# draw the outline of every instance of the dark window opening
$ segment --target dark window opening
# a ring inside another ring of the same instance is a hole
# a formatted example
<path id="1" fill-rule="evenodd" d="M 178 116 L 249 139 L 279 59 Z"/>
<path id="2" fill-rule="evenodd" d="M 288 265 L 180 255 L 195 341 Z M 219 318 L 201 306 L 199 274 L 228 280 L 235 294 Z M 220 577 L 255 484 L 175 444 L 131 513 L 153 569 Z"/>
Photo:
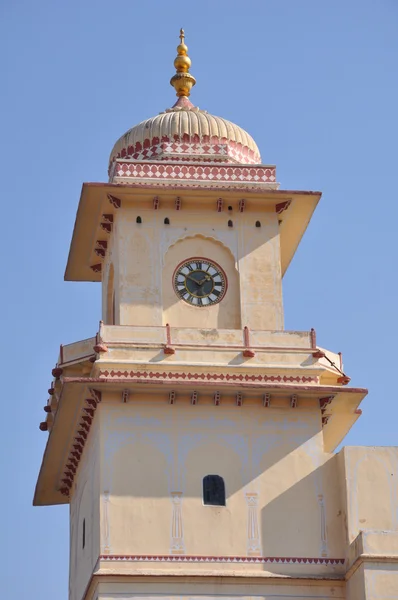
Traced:
<path id="1" fill-rule="evenodd" d="M 225 490 L 225 486 L 224 481 L 222 477 L 217 475 L 208 475 L 203 478 L 203 501 L 205 505 L 224 506 L 226 505 Z"/>
<path id="2" fill-rule="evenodd" d="M 261 227 L 261 222 L 260 221 L 256 221 L 255 225 L 258 229 L 259 228 Z"/>
<path id="3" fill-rule="evenodd" d="M 139 224 L 143 223 L 142 222 L 142 219 L 139 215 L 136 219 L 136 223 Z"/>
<path id="4" fill-rule="evenodd" d="M 228 211 L 232 211 L 233 209 L 233 207 L 232 206 L 228 206 Z"/>
<path id="5" fill-rule="evenodd" d="M 234 221 L 230 220 L 228 222 L 228 227 L 232 227 L 231 228 L 233 227 L 233 222 Z"/>
<path id="6" fill-rule="evenodd" d="M 83 519 L 83 523 L 82 538 L 82 547 L 84 550 L 85 546 L 86 537 L 85 524 L 85 519 Z"/>
<path id="7" fill-rule="evenodd" d="M 170 222 L 169 218 L 165 218 L 164 220 L 164 224 L 167 225 L 171 224 L 170 223 Z"/>

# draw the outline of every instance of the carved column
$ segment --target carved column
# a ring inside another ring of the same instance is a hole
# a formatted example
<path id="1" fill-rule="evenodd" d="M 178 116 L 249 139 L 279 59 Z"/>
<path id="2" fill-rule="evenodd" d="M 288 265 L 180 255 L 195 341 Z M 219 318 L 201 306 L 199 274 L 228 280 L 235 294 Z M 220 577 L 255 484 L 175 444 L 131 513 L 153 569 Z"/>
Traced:
<path id="1" fill-rule="evenodd" d="M 245 495 L 248 508 L 248 528 L 247 532 L 248 554 L 250 556 L 261 556 L 261 545 L 259 528 L 258 523 L 258 496 L 257 492 L 247 492 Z"/>
<path id="2" fill-rule="evenodd" d="M 171 554 L 185 554 L 185 549 L 183 535 L 182 510 L 182 500 L 183 492 L 171 492 L 172 507 L 173 511 L 172 514 L 171 537 L 171 548 L 170 550 Z"/>

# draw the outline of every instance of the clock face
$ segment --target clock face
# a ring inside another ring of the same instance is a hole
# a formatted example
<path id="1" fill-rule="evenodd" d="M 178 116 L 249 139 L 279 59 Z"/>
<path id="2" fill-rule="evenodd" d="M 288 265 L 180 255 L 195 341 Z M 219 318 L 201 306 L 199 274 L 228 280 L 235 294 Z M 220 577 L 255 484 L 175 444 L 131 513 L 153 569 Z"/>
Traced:
<path id="1" fill-rule="evenodd" d="M 215 304 L 221 301 L 225 294 L 227 286 L 227 280 L 224 272 L 219 265 L 205 258 L 192 258 L 185 261 L 178 266 L 175 272 L 173 281 L 174 289 L 178 297 L 193 306 L 199 307 L 203 307 Z"/>

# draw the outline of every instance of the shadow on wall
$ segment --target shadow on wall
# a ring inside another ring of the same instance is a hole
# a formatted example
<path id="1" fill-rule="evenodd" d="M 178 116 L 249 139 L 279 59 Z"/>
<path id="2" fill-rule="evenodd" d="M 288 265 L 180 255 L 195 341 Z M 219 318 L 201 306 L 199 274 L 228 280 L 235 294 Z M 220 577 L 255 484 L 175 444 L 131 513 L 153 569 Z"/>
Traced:
<path id="1" fill-rule="evenodd" d="M 332 456 L 324 464 L 309 472 L 311 465 L 307 464 L 307 474 L 303 476 L 302 465 L 299 472 L 293 455 L 285 459 L 284 484 L 285 490 L 281 490 L 277 479 L 278 475 L 275 466 L 271 466 L 266 477 L 267 489 L 264 493 L 265 505 L 261 508 L 259 528 L 261 539 L 260 553 L 265 556 L 286 556 L 287 547 L 291 557 L 327 558 L 344 558 L 345 554 L 344 541 L 346 537 L 344 530 L 345 524 L 345 515 L 341 506 L 339 474 L 336 457 Z"/>
<path id="2" fill-rule="evenodd" d="M 226 484 L 227 498 L 252 484 L 258 487 L 263 476 L 265 498 L 271 499 L 283 489 L 287 482 L 292 484 L 317 468 L 330 455 L 324 455 L 321 446 L 320 414 L 317 409 L 300 410 L 300 417 L 289 408 L 266 409 L 261 413 L 256 405 L 236 408 L 231 397 L 231 407 L 224 404 L 222 414 L 218 407 L 205 401 L 193 409 L 190 404 L 178 406 L 178 412 L 161 401 L 149 411 L 144 403 L 134 402 L 134 413 L 127 416 L 118 410 L 110 413 L 110 420 L 106 426 L 109 432 L 105 439 L 105 474 L 107 488 L 120 495 L 132 495 L 145 498 L 168 497 L 171 491 L 182 491 L 185 497 L 202 497 L 202 478 L 209 473 L 222 474 Z"/>
<path id="3" fill-rule="evenodd" d="M 289 408 L 260 409 L 254 406 L 237 407 L 232 405 L 224 404 L 222 412 L 215 405 L 203 404 L 195 406 L 179 404 L 177 412 L 171 405 L 145 405 L 137 400 L 129 416 L 122 410 L 111 411 L 107 426 L 109 433 L 105 438 L 104 490 L 110 490 L 113 508 L 123 515 L 123 522 L 136 531 L 139 540 L 145 537 L 145 553 L 167 553 L 171 514 L 177 505 L 185 536 L 177 541 L 185 545 L 187 554 L 201 552 L 219 555 L 285 556 L 338 558 L 343 556 L 342 544 L 343 536 L 339 478 L 335 456 L 323 453 L 319 410 L 302 408 L 299 415 Z M 203 507 L 203 478 L 210 473 L 224 478 L 227 499 L 226 507 Z M 133 538 L 125 545 L 116 546 L 120 552 L 144 551 Z M 160 531 L 164 547 L 156 542 Z"/>

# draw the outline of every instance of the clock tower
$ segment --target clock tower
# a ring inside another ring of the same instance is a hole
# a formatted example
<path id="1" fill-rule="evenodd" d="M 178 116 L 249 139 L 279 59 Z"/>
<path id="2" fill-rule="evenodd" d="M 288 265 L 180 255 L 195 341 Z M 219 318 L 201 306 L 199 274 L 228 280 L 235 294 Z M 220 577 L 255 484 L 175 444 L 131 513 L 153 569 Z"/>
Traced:
<path id="1" fill-rule="evenodd" d="M 49 433 L 34 497 L 34 505 L 70 504 L 70 600 L 185 600 L 200 597 L 204 600 L 267 598 L 382 598 L 370 592 L 398 590 L 397 449 L 345 448 L 336 454 L 335 450 L 361 413 L 359 405 L 367 390 L 350 386 L 340 355 L 318 346 L 315 331 L 284 331 L 281 282 L 320 198 L 320 192 L 284 190 L 277 182 L 275 165 L 263 165 L 255 140 L 242 128 L 195 106 L 188 97 L 195 83 L 182 29 L 171 83 L 178 98 L 173 106 L 133 127 L 116 142 L 109 160 L 109 183 L 83 183 L 65 276 L 67 281 L 98 281 L 102 288 L 102 317 L 97 334 L 91 338 L 61 346 L 40 429 Z"/>

